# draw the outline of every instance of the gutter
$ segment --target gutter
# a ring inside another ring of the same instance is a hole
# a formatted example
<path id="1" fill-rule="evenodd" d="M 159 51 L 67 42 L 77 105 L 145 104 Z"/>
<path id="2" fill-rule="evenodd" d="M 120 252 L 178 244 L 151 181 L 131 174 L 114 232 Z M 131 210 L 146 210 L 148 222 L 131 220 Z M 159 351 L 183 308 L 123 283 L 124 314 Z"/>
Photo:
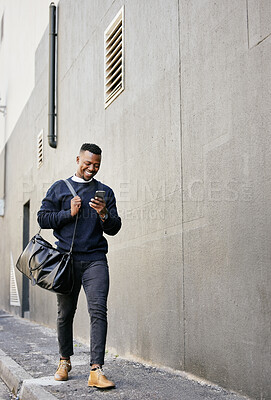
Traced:
<path id="1" fill-rule="evenodd" d="M 56 108 L 56 42 L 57 38 L 56 27 L 56 7 L 54 3 L 51 3 L 49 7 L 49 88 L 48 111 L 48 142 L 50 147 L 55 148 L 57 147 L 57 142 L 56 121 L 57 117 Z"/>

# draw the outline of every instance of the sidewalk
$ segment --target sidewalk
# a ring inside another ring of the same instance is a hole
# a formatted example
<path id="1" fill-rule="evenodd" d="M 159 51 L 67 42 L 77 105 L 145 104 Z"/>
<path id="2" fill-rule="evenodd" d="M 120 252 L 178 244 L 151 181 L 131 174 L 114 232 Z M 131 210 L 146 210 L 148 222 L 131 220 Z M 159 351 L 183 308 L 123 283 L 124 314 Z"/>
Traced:
<path id="1" fill-rule="evenodd" d="M 104 368 L 105 374 L 116 383 L 116 388 L 111 390 L 101 390 L 86 386 L 89 372 L 89 354 L 88 347 L 75 341 L 75 354 L 72 358 L 73 369 L 69 375 L 70 379 L 66 382 L 56 382 L 53 378 L 58 361 L 58 349 L 55 331 L 48 328 L 11 315 L 0 310 L 0 377 L 14 394 L 17 399 L 28 400 L 36 399 L 41 400 L 68 399 L 75 400 L 89 398 L 96 400 L 103 399 L 113 400 L 117 399 L 130 400 L 163 400 L 167 399 L 176 400 L 244 400 L 245 398 L 213 385 L 208 385 L 187 379 L 184 374 L 171 372 L 134 362 L 129 361 L 113 355 L 106 354 L 106 360 Z"/>

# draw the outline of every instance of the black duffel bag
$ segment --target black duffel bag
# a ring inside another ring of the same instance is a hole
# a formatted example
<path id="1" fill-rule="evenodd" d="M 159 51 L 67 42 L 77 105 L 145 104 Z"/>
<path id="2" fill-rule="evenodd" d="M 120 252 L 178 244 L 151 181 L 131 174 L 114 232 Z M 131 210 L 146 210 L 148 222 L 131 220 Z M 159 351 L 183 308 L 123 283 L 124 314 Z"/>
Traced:
<path id="1" fill-rule="evenodd" d="M 31 239 L 19 257 L 16 264 L 16 268 L 31 280 L 32 284 L 51 291 L 58 294 L 68 294 L 72 291 L 74 282 L 72 251 L 76 228 L 78 217 L 77 213 L 71 246 L 69 252 L 61 252 L 55 248 L 38 233 Z M 66 179 L 65 182 L 71 191 L 74 197 L 77 195 L 70 183 Z"/>

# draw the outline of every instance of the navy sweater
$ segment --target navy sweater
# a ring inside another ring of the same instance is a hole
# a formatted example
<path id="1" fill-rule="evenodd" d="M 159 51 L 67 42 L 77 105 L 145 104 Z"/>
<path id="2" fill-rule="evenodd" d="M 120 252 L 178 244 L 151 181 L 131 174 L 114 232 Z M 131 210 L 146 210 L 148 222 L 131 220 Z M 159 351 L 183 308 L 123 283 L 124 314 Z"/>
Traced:
<path id="1" fill-rule="evenodd" d="M 74 182 L 71 178 L 67 178 L 82 201 L 79 213 L 73 249 L 73 256 L 75 260 L 86 261 L 96 261 L 106 259 L 106 254 L 108 250 L 108 245 L 103 233 L 110 235 L 114 235 L 121 229 L 121 220 L 117 212 L 115 196 L 111 188 L 94 179 L 89 183 L 80 183 Z M 64 181 L 61 180 L 54 183 L 49 189 L 38 212 L 38 222 L 41 228 L 50 228 L 54 230 L 53 233 L 58 240 L 56 243 L 58 249 L 64 251 L 69 251 L 70 249 L 76 216 L 71 217 L 70 206 L 70 202 L 73 196 Z M 95 190 L 105 190 L 105 195 L 106 207 L 108 211 L 108 217 L 103 223 L 97 212 L 89 206 L 90 199 L 95 197 Z"/>

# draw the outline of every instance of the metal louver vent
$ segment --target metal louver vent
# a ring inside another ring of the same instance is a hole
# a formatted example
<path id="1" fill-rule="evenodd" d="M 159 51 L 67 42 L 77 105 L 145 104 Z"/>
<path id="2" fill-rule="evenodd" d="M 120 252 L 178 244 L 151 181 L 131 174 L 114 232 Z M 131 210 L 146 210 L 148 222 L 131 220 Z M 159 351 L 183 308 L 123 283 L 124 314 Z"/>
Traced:
<path id="1" fill-rule="evenodd" d="M 18 290 L 15 273 L 14 263 L 12 254 L 10 251 L 10 305 L 15 306 L 19 306 L 20 308 L 20 300 Z"/>
<path id="2" fill-rule="evenodd" d="M 38 168 L 42 165 L 43 161 L 43 130 L 38 134 L 37 141 L 37 166 Z"/>
<path id="3" fill-rule="evenodd" d="M 121 9 L 104 33 L 105 53 L 105 109 L 124 89 L 124 20 L 124 6 Z"/>
<path id="4" fill-rule="evenodd" d="M 1 20 L 0 35 L 0 44 L 3 40 L 4 34 L 4 15 L 3 13 Z"/>

